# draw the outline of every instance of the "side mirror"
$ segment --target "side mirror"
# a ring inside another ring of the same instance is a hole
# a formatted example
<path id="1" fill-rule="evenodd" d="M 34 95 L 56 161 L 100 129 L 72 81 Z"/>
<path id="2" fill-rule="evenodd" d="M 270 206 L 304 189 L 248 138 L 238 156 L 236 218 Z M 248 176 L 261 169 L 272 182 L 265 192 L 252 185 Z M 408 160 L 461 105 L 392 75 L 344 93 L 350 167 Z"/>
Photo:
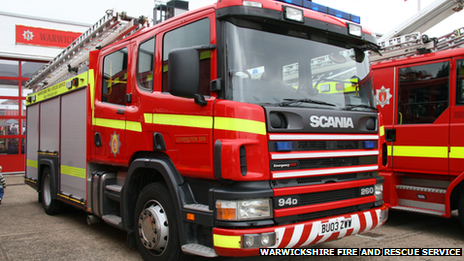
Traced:
<path id="1" fill-rule="evenodd" d="M 172 50 L 169 54 L 168 72 L 169 84 L 169 92 L 173 95 L 186 98 L 194 98 L 195 94 L 198 94 L 199 90 L 200 74 L 199 52 L 193 48 L 180 48 Z"/>
<path id="2" fill-rule="evenodd" d="M 356 62 L 360 63 L 364 61 L 365 56 L 365 52 L 358 48 L 354 48 L 355 54 L 355 58 Z"/>

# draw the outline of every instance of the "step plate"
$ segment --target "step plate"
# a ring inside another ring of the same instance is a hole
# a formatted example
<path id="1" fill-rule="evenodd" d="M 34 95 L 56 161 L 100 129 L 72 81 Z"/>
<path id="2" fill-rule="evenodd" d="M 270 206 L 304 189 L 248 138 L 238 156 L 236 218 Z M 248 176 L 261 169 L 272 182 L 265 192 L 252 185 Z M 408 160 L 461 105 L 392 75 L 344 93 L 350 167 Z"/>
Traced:
<path id="1" fill-rule="evenodd" d="M 120 185 L 107 185 L 106 188 L 108 190 L 120 193 L 122 189 L 122 186 Z"/>
<path id="2" fill-rule="evenodd" d="M 114 226 L 121 227 L 122 225 L 122 221 L 121 217 L 114 215 L 105 215 L 102 217 L 102 221 L 103 220 L 107 223 Z"/>
<path id="3" fill-rule="evenodd" d="M 216 257 L 218 256 L 214 249 L 209 247 L 204 246 L 199 244 L 187 244 L 182 246 L 182 250 L 184 253 L 196 255 L 206 257 Z"/>
<path id="4" fill-rule="evenodd" d="M 397 185 L 396 188 L 398 189 L 416 191 L 433 193 L 446 194 L 446 189 L 442 189 L 425 187 L 421 187 L 405 185 Z"/>
<path id="5" fill-rule="evenodd" d="M 402 206 L 395 206 L 391 208 L 397 210 L 402 210 L 412 212 L 427 214 L 432 215 L 438 216 L 442 216 L 446 213 L 445 212 L 429 210 L 416 208 L 412 207 Z"/>

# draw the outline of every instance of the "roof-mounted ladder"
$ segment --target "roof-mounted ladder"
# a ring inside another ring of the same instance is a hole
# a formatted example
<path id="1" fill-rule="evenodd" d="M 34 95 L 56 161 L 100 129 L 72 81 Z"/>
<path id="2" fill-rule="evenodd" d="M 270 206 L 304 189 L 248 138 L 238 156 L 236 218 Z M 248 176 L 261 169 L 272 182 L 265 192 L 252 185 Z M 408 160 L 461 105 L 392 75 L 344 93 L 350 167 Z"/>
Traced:
<path id="1" fill-rule="evenodd" d="M 391 59 L 405 57 L 423 53 L 438 51 L 447 50 L 464 46 L 464 27 L 463 27 L 438 38 L 430 38 L 426 35 L 418 32 L 391 38 L 387 40 L 379 42 L 381 49 L 381 56 L 371 52 L 370 59 L 371 62 L 376 62 Z"/>
<path id="2" fill-rule="evenodd" d="M 88 65 L 89 55 L 90 51 L 103 47 L 116 41 L 132 34 L 144 27 L 145 21 L 145 17 L 136 18 L 128 17 L 125 12 L 118 13 L 113 10 L 108 10 L 105 15 L 96 23 L 80 36 L 48 63 L 41 67 L 38 71 L 33 74 L 26 84 L 26 88 L 32 88 L 37 91 L 62 81 L 76 74 L 77 71 Z"/>
<path id="3" fill-rule="evenodd" d="M 455 48 L 462 47 L 464 46 L 464 27 L 458 29 L 453 31 L 453 32 L 438 38 L 438 42 L 436 46 L 437 50 L 446 50 Z"/>

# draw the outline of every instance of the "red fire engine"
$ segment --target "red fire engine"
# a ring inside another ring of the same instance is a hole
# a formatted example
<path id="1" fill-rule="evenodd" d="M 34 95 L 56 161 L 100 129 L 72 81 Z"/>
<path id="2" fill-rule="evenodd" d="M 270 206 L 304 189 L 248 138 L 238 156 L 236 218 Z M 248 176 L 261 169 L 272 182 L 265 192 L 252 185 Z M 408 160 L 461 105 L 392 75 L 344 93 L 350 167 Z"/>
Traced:
<path id="1" fill-rule="evenodd" d="M 380 173 L 385 177 L 384 200 L 391 208 L 442 216 L 449 218 L 452 211 L 458 209 L 460 222 L 464 227 L 464 170 L 462 166 L 464 162 L 464 141 L 462 137 L 464 112 L 464 27 L 440 38 L 431 39 L 417 32 L 391 40 L 384 55 L 388 60 L 381 61 L 381 56 L 371 57 L 379 61 L 372 65 L 378 108 L 383 115 L 388 157 L 384 157 L 384 167 Z"/>
<path id="2" fill-rule="evenodd" d="M 380 118 L 374 103 L 369 61 L 364 52 L 377 49 L 374 33 L 358 25 L 359 17 L 306 1 L 296 1 L 300 6 L 285 2 L 267 1 L 220 0 L 215 4 L 177 16 L 143 29 L 141 19 L 127 20 L 111 11 L 59 55 L 35 74 L 27 84 L 36 91 L 27 97 L 27 134 L 25 182 L 37 190 L 46 213 L 55 214 L 61 212 L 63 204 L 70 204 L 89 213 L 89 224 L 100 219 L 127 232 L 129 244 L 137 244 L 144 259 L 177 260 L 190 254 L 209 257 L 259 255 L 259 248 L 284 248 L 301 247 L 336 239 L 374 229 L 385 222 L 388 211 L 382 200 L 383 178 L 377 173 L 381 161 L 379 128 Z M 156 10 L 165 12 L 160 17 L 170 16 L 179 2 L 169 2 L 165 7 Z"/>

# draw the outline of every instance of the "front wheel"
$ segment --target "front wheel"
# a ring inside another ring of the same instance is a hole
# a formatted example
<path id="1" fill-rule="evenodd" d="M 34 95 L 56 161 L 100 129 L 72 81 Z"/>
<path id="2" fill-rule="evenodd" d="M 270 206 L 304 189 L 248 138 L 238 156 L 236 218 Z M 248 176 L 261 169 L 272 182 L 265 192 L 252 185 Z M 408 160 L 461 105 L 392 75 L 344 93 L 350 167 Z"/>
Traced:
<path id="1" fill-rule="evenodd" d="M 464 228 L 464 191 L 461 191 L 458 204 L 458 216 L 462 227 Z"/>
<path id="2" fill-rule="evenodd" d="M 53 193 L 52 195 L 53 187 L 54 186 L 52 182 L 49 168 L 45 168 L 42 174 L 42 186 L 40 196 L 41 201 L 44 209 L 47 214 L 52 215 L 58 214 L 63 212 L 64 210 L 64 203 L 63 203 L 56 199 L 53 199 Z"/>
<path id="3" fill-rule="evenodd" d="M 168 189 L 160 183 L 151 183 L 142 190 L 137 201 L 135 215 L 135 230 L 137 234 L 136 240 L 138 248 L 144 260 L 187 260 L 191 257 L 182 252 L 179 237 L 179 230 L 175 210 Z"/>

